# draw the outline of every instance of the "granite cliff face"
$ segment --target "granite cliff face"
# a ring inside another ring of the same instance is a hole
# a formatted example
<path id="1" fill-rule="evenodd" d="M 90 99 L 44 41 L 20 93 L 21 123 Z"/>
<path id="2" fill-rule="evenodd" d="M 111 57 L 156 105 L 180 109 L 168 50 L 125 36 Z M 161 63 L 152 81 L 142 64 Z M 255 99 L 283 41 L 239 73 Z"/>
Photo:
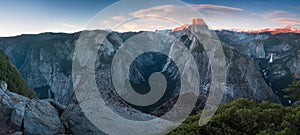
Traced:
<path id="1" fill-rule="evenodd" d="M 54 100 L 66 105 L 69 100 L 73 92 L 73 87 L 71 77 L 71 65 L 75 43 L 76 43 L 80 33 L 69 34 L 65 34 L 43 33 L 45 34 L 33 35 L 24 35 L 8 38 L 0 38 L 0 49 L 10 56 L 13 63 L 18 69 L 30 87 L 37 91 L 37 95 L 41 98 L 54 98 Z M 227 44 L 224 44 L 226 58 L 229 69 L 228 73 L 226 95 L 224 98 L 224 103 L 241 97 L 246 97 L 258 101 L 265 100 L 276 101 L 276 97 L 272 92 L 271 88 L 264 82 L 261 73 L 259 73 L 259 68 L 253 60 L 239 52 L 235 50 L 239 50 L 245 52 L 245 50 L 241 49 L 237 45 L 241 39 L 231 40 L 225 40 L 226 35 L 219 35 L 223 37 L 219 38 Z M 137 34 L 133 32 L 123 33 L 111 32 L 108 36 L 107 40 L 99 50 L 98 57 L 96 64 L 97 68 L 106 71 L 105 69 L 109 69 L 111 61 L 119 46 L 131 37 Z M 202 91 L 207 91 L 209 87 L 210 75 L 210 70 L 208 66 L 208 59 L 200 43 L 196 43 L 196 45 L 193 54 L 198 63 L 201 78 L 201 85 Z M 163 35 L 167 34 L 172 35 L 183 42 L 188 47 L 194 44 L 193 40 L 186 30 L 182 30 L 174 32 L 167 31 L 163 32 L 156 32 Z M 267 58 L 270 53 L 263 51 L 260 42 L 253 42 L 244 46 L 256 46 L 254 50 L 248 50 L 245 54 L 255 53 L 258 58 L 262 57 Z M 145 56 L 142 62 L 137 62 L 139 66 L 143 66 L 143 63 L 157 63 L 158 61 L 153 59 L 153 57 Z M 169 81 L 176 81 L 177 78 L 175 69 L 170 67 L 164 72 L 170 74 L 173 79 Z M 133 83 L 137 83 L 142 80 L 148 80 L 142 77 L 143 78 L 133 78 Z M 166 62 L 160 55 L 154 58 L 161 58 L 160 62 L 163 66 Z M 98 31 L 90 31 L 90 35 L 96 37 Z M 265 36 L 256 35 L 256 39 L 265 40 Z M 171 42 L 166 38 L 162 38 L 166 43 Z M 275 60 L 280 56 L 276 55 Z M 103 84 L 102 88 L 108 84 Z M 205 32 L 201 35 L 207 35 Z M 167 98 L 168 100 L 173 96 Z M 293 70 L 297 70 L 295 67 Z M 177 87 L 175 84 L 173 87 Z"/>
<path id="2" fill-rule="evenodd" d="M 226 85 L 225 94 L 223 98 L 223 102 L 229 102 L 235 99 L 240 98 L 248 98 L 256 101 L 269 100 L 267 101 L 277 102 L 277 98 L 270 87 L 265 83 L 264 79 L 259 71 L 259 68 L 255 61 L 246 55 L 242 53 L 229 43 L 227 42 L 222 42 L 222 46 L 225 54 L 227 69 L 227 80 Z M 209 59 L 207 58 L 205 50 L 201 47 L 201 43 L 194 41 L 194 38 L 188 30 L 184 30 L 182 31 L 177 31 L 181 34 L 172 33 L 176 36 L 180 35 L 179 36 L 184 43 L 187 47 L 192 46 L 199 49 L 193 49 L 194 57 L 199 61 L 198 65 L 200 70 L 199 72 L 202 79 L 201 85 L 204 93 L 205 93 L 209 86 L 210 82 L 210 68 L 208 65 Z M 191 30 L 195 33 L 199 30 L 202 36 L 207 36 L 209 37 L 214 35 L 210 34 L 206 34 L 209 32 L 203 32 L 203 26 L 200 25 L 199 29 L 197 29 L 197 25 L 191 25 Z"/>
<path id="3" fill-rule="evenodd" d="M 266 32 L 267 33 L 262 33 L 252 34 L 243 32 L 223 31 L 217 31 L 220 40 L 226 43 L 235 48 L 235 49 L 253 59 L 256 63 L 259 70 L 264 77 L 268 85 L 270 85 L 276 94 L 281 98 L 283 103 L 287 105 L 288 101 L 282 97 L 282 89 L 286 87 L 295 79 L 299 79 L 300 69 L 299 70 L 300 64 L 300 34 L 294 33 L 284 33 L 274 34 Z"/>
<path id="4" fill-rule="evenodd" d="M 38 35 L 25 35 L 12 38 L 1 38 L 0 45 L 0 49 L 4 51 L 10 58 L 13 64 L 18 68 L 20 73 L 27 83 L 31 88 L 37 91 L 37 96 L 41 98 L 50 98 L 54 96 L 54 99 L 59 102 L 65 104 L 67 103 L 73 90 L 72 85 L 71 74 L 72 52 L 74 48 L 74 43 L 78 36 L 78 33 L 72 34 L 59 34 L 46 33 Z"/>

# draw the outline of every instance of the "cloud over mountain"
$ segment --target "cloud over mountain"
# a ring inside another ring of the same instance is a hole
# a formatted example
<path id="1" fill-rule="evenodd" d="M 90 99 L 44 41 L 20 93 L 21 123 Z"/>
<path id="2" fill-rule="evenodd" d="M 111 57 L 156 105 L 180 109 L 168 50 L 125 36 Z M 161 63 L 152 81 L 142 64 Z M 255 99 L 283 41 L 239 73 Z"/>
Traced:
<path id="1" fill-rule="evenodd" d="M 205 4 L 193 4 L 192 6 L 198 10 L 211 10 L 218 11 L 233 12 L 239 12 L 244 10 L 240 8 L 238 8 L 232 7 L 219 5 Z"/>

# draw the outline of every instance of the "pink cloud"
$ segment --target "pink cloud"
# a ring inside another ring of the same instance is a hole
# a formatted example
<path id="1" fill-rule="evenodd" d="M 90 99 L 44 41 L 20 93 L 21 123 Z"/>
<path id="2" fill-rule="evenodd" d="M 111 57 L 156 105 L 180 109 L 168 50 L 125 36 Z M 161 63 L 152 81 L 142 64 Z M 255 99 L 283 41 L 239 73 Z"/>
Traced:
<path id="1" fill-rule="evenodd" d="M 282 24 L 283 25 L 300 25 L 300 19 L 290 18 L 274 18 L 276 19 L 272 19 L 271 21 Z"/>
<path id="2" fill-rule="evenodd" d="M 171 15 L 169 14 L 174 15 L 180 15 L 185 12 L 182 11 L 184 11 L 188 13 L 193 12 L 193 10 L 187 8 L 189 7 L 178 6 L 174 5 L 160 5 L 162 6 L 157 6 L 145 9 L 140 10 L 130 13 L 130 15 L 135 17 L 149 15 L 156 15 L 158 16 Z"/>
<path id="3" fill-rule="evenodd" d="M 119 21 L 125 20 L 125 16 L 114 16 L 113 15 L 112 20 Z"/>
<path id="4" fill-rule="evenodd" d="M 219 5 L 205 4 L 193 4 L 192 6 L 198 10 L 207 10 L 220 11 L 224 11 L 235 12 L 239 12 L 243 11 L 243 9 L 234 7 L 224 6 Z"/>
<path id="5" fill-rule="evenodd" d="M 285 11 L 279 10 L 274 10 L 276 11 L 269 12 L 265 14 L 261 15 L 264 17 L 269 18 L 276 18 L 289 17 L 293 17 L 296 15 Z"/>

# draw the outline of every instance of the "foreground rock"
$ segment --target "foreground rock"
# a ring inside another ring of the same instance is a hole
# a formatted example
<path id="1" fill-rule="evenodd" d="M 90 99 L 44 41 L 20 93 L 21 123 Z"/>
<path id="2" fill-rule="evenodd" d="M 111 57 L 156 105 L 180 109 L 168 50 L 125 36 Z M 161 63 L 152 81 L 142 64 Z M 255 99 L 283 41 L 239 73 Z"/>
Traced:
<path id="1" fill-rule="evenodd" d="M 5 122 L 9 120 L 8 118 L 9 118 L 13 110 L 13 106 L 14 106 L 12 101 L 10 97 L 1 89 L 0 90 L 0 121 L 1 123 Z"/>
<path id="2" fill-rule="evenodd" d="M 30 99 L 18 94 L 7 91 L 5 92 L 0 88 L 0 134 L 11 134 L 17 131 L 16 134 L 20 134 L 24 133 L 25 135 L 38 134 L 48 135 L 57 134 L 65 134 L 65 128 L 62 123 L 60 119 L 60 114 L 64 111 L 65 107 L 56 102 L 52 100 L 42 100 Z"/>
<path id="3" fill-rule="evenodd" d="M 58 112 L 48 101 L 42 100 L 31 100 L 26 106 L 24 117 L 24 133 L 27 134 L 50 134 L 48 135 L 55 134 L 61 134 L 65 132 L 64 126 L 62 124 L 59 118 L 59 116 Z"/>
<path id="4" fill-rule="evenodd" d="M 71 130 L 73 133 L 80 134 L 104 134 L 104 133 L 92 124 L 85 116 L 78 103 L 74 98 L 69 104 L 66 109 L 61 116 L 61 119 L 63 123 L 66 128 Z"/>
<path id="5" fill-rule="evenodd" d="M 25 104 L 21 102 L 19 103 L 14 106 L 14 110 L 11 115 L 11 121 L 10 119 L 11 126 L 13 126 L 16 130 L 20 131 L 22 127 L 22 123 L 24 118 L 25 108 Z"/>

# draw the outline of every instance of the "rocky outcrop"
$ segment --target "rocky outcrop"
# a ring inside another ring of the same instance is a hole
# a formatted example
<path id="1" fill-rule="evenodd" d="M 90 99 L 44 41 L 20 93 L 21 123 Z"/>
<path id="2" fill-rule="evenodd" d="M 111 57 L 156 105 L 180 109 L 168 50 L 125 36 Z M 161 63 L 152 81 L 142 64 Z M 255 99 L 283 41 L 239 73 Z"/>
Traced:
<path id="1" fill-rule="evenodd" d="M 65 127 L 74 133 L 79 134 L 104 134 L 103 132 L 96 127 L 85 117 L 84 113 L 81 109 L 78 103 L 75 98 L 72 98 L 72 99 L 66 109 L 61 116 L 62 123 L 63 123 Z"/>
<path id="2" fill-rule="evenodd" d="M 7 90 L 7 83 L 4 81 L 0 81 L 0 85 L 2 90 L 5 91 Z"/>
<path id="3" fill-rule="evenodd" d="M 1 89 L 0 90 L 0 122 L 5 122 L 9 120 L 8 118 L 9 118 L 13 110 L 13 107 L 14 105 L 10 97 Z"/>
<path id="4" fill-rule="evenodd" d="M 0 129 L 0 134 L 5 134 L 12 133 L 16 132 L 16 134 L 23 134 L 27 135 L 32 134 L 50 134 L 48 135 L 56 134 L 65 134 L 65 128 L 60 120 L 60 116 L 59 112 L 64 112 L 64 107 L 58 103 L 53 101 L 47 100 L 43 100 L 29 99 L 20 95 L 11 92 L 7 90 L 5 93 L 1 88 L 0 91 L 0 124 L 1 122 Z"/>
<path id="5" fill-rule="evenodd" d="M 14 107 L 14 111 L 12 112 L 10 120 L 11 126 L 15 128 L 15 130 L 20 131 L 22 127 L 24 117 L 25 109 L 25 104 L 21 102 L 19 103 L 17 103 Z"/>
<path id="6" fill-rule="evenodd" d="M 24 115 L 24 133 L 27 134 L 46 134 L 50 135 L 57 134 L 61 134 L 65 133 L 65 129 L 60 120 L 58 112 L 48 101 L 42 100 L 31 100 L 30 102 L 26 104 L 26 107 Z"/>

